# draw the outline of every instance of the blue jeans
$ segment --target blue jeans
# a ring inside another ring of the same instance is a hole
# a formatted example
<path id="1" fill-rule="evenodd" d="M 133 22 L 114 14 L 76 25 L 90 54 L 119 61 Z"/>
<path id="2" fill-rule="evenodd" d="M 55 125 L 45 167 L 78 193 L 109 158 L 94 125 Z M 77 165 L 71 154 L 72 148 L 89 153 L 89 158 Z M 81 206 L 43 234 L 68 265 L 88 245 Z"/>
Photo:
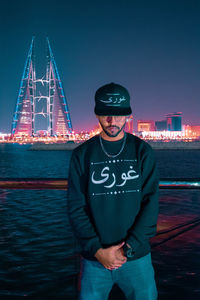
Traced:
<path id="1" fill-rule="evenodd" d="M 152 264 L 151 257 L 150 253 L 145 256 L 138 259 L 132 261 L 128 261 L 119 268 L 114 270 L 109 270 L 105 268 L 102 264 L 97 261 L 91 261 L 83 258 L 82 263 L 81 284 L 81 288 L 79 296 L 79 300 L 104 300 L 108 299 L 109 294 L 112 288 L 113 284 L 117 284 L 125 294 L 127 300 L 157 300 L 157 292 L 156 285 L 154 277 L 154 270 Z"/>

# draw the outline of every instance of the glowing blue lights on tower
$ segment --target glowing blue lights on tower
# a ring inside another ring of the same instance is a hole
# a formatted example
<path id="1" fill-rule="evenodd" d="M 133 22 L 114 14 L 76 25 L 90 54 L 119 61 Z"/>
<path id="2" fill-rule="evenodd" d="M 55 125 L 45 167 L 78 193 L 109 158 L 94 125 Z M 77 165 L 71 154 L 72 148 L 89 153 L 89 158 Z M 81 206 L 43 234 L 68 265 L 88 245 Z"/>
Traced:
<path id="1" fill-rule="evenodd" d="M 47 58 L 46 79 L 36 79 L 34 56 L 34 36 L 32 40 L 21 81 L 18 95 L 17 102 L 12 124 L 11 134 L 18 136 L 24 135 L 31 136 L 35 135 L 35 117 L 38 113 L 44 117 L 47 117 L 47 131 L 49 136 L 65 136 L 69 134 L 73 131 L 69 109 L 63 88 L 54 57 L 50 45 L 48 38 L 47 39 L 47 43 L 48 49 Z M 42 98 L 46 99 L 46 113 L 42 112 L 36 112 L 36 103 Z M 46 95 L 39 93 L 40 96 L 37 96 L 37 82 L 41 82 L 43 86 L 45 83 L 47 87 L 47 93 Z"/>
<path id="2" fill-rule="evenodd" d="M 34 47 L 34 37 L 33 37 L 26 62 L 21 80 L 19 91 L 17 99 L 16 107 L 13 119 L 11 133 L 13 135 L 26 135 L 30 136 L 34 134 L 34 106 L 35 84 L 35 76 L 34 55 L 33 51 Z"/>

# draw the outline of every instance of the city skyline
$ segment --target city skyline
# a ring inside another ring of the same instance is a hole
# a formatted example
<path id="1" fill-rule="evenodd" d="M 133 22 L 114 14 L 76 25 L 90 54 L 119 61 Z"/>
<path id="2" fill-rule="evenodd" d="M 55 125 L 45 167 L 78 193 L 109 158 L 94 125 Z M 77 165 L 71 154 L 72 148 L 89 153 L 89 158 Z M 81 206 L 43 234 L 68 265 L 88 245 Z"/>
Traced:
<path id="1" fill-rule="evenodd" d="M 12 10 L 7 2 L 2 5 L 0 15 L 1 30 L 0 61 L 1 66 L 0 75 L 1 86 L 0 93 L 0 132 L 10 132 L 18 92 L 25 61 L 32 36 L 36 37 L 37 45 L 36 53 L 38 53 L 36 60 L 38 67 L 38 78 L 45 74 L 43 63 L 45 59 L 44 51 L 45 47 L 44 39 L 48 36 L 55 56 L 69 107 L 74 131 L 90 130 L 98 123 L 94 114 L 94 95 L 97 88 L 102 85 L 112 81 L 124 85 L 130 92 L 135 128 L 137 120 L 162 120 L 166 114 L 179 111 L 183 111 L 183 124 L 199 125 L 200 121 L 199 114 L 200 109 L 199 92 L 200 70 L 199 66 L 200 56 L 199 21 L 200 5 L 199 1 L 132 1 L 89 1 L 83 2 L 79 1 L 75 4 L 61 0 L 57 2 L 44 0 L 40 2 L 36 0 L 27 2 L 23 1 L 12 2 Z"/>

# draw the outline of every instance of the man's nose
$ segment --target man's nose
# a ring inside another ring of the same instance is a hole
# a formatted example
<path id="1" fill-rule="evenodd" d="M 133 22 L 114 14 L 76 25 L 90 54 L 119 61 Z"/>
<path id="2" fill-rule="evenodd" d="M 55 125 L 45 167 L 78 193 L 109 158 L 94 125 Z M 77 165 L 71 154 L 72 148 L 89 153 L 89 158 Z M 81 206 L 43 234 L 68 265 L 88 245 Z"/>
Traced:
<path id="1" fill-rule="evenodd" d="M 108 116 L 107 118 L 107 122 L 111 124 L 115 123 L 115 119 L 114 116 Z"/>

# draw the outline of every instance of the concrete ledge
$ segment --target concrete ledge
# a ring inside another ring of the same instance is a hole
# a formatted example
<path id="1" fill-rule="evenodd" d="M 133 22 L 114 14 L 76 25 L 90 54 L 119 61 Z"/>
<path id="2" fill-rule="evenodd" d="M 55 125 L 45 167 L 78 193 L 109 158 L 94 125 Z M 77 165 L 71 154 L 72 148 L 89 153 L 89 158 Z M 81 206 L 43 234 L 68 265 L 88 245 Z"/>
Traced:
<path id="1" fill-rule="evenodd" d="M 68 188 L 68 180 L 66 179 L 54 179 L 48 178 L 34 179 L 25 179 L 21 178 L 17 179 L 18 178 L 10 179 L 5 178 L 5 179 L 1 178 L 0 181 L 0 189 L 30 189 L 32 190 L 36 189 L 47 190 L 51 189 L 58 190 L 67 190 Z M 200 189 L 200 180 L 198 179 L 161 179 L 159 184 L 159 188 L 162 189 Z"/>

